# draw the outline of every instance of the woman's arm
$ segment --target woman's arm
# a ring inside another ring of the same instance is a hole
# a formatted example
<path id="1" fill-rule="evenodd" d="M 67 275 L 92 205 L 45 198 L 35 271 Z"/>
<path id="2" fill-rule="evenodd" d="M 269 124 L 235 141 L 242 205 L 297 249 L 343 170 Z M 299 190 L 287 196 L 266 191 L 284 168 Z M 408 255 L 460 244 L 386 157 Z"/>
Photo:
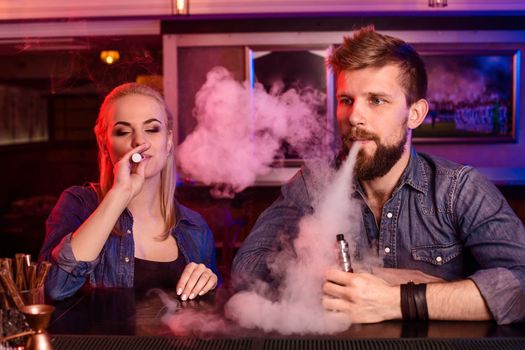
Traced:
<path id="1" fill-rule="evenodd" d="M 100 253 L 105 243 L 112 231 L 118 219 L 129 203 L 141 190 L 144 182 L 144 174 L 145 166 L 144 161 L 140 163 L 133 169 L 130 160 L 133 153 L 141 153 L 149 148 L 148 144 L 143 144 L 127 152 L 115 165 L 114 169 L 115 177 L 113 186 L 93 213 L 73 234 L 71 240 L 72 251 L 76 259 L 80 261 L 92 261 L 96 259 Z"/>

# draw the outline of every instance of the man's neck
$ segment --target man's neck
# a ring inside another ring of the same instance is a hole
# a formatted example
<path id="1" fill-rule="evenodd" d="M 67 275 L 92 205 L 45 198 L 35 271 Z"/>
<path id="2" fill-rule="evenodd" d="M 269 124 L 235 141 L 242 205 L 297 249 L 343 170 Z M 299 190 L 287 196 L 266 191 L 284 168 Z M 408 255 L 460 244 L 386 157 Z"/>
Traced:
<path id="1" fill-rule="evenodd" d="M 390 170 L 387 174 L 379 178 L 365 181 L 359 180 L 365 192 L 365 195 L 370 206 L 372 206 L 381 211 L 385 203 L 391 196 L 401 176 L 409 163 L 410 157 L 410 145 L 407 145 L 406 149 L 399 160 Z"/>

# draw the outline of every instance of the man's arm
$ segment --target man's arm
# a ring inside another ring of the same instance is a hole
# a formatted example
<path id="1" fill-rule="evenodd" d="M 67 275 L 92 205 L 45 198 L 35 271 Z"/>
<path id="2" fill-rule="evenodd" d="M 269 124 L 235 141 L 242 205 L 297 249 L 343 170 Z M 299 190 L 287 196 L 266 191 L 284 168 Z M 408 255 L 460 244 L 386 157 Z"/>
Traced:
<path id="1" fill-rule="evenodd" d="M 401 319 L 400 284 L 392 285 L 382 278 L 369 273 L 347 273 L 337 269 L 329 269 L 326 274 L 326 281 L 323 287 L 324 294 L 323 305 L 328 310 L 346 312 L 354 323 L 372 323 L 395 319 Z M 435 320 L 488 320 L 492 318 L 482 296 L 474 283 L 469 280 L 465 280 L 454 282 L 435 282 L 435 277 L 429 276 L 432 283 L 428 283 L 426 292 L 429 318 Z M 417 282 L 425 282 L 422 278 Z"/>
<path id="2" fill-rule="evenodd" d="M 486 304 L 479 290 L 473 281 L 467 279 L 453 282 L 437 283 L 432 283 L 428 284 L 426 293 L 429 318 L 435 320 L 491 320 L 492 316 L 488 309 Z"/>
<path id="3" fill-rule="evenodd" d="M 309 199 L 302 169 L 290 183 L 282 187 L 280 198 L 262 213 L 235 256 L 232 266 L 232 282 L 236 290 L 243 289 L 256 280 L 263 280 L 267 282 L 274 283 L 268 263 L 272 256 L 292 241 L 296 237 L 298 229 L 297 225 L 299 221 L 311 207 L 309 207 L 310 197 Z"/>
<path id="4" fill-rule="evenodd" d="M 469 252 L 477 267 L 474 273 L 465 277 L 474 282 L 491 314 L 498 324 L 505 324 L 525 320 L 525 229 L 522 223 L 509 206 L 506 200 L 493 184 L 487 180 L 477 171 L 471 168 L 466 168 L 458 177 L 452 203 L 455 221 L 460 238 L 464 245 L 464 250 Z"/>

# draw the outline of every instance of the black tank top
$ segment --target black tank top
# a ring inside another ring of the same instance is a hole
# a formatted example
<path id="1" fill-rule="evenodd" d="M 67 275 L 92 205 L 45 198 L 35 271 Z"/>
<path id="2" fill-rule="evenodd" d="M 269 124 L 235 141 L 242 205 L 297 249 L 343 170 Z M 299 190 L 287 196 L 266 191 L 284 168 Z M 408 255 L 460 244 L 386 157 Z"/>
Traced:
<path id="1" fill-rule="evenodd" d="M 153 288 L 174 289 L 184 269 L 186 264 L 182 255 L 179 251 L 179 255 L 176 260 L 169 262 L 162 262 L 152 261 L 135 258 L 134 269 L 134 288 L 138 290 L 148 290 Z"/>

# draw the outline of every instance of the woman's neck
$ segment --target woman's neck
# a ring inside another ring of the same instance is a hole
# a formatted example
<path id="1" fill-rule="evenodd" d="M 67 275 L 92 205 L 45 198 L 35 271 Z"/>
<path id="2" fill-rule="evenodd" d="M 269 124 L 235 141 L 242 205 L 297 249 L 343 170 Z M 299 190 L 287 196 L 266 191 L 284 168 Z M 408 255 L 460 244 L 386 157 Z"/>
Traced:
<path id="1" fill-rule="evenodd" d="M 160 216 L 161 214 L 161 207 L 160 178 L 160 174 L 159 176 L 145 180 L 144 184 L 141 191 L 131 201 L 128 205 L 128 209 L 130 210 L 132 214 L 135 218 L 147 216 L 151 217 Z"/>

